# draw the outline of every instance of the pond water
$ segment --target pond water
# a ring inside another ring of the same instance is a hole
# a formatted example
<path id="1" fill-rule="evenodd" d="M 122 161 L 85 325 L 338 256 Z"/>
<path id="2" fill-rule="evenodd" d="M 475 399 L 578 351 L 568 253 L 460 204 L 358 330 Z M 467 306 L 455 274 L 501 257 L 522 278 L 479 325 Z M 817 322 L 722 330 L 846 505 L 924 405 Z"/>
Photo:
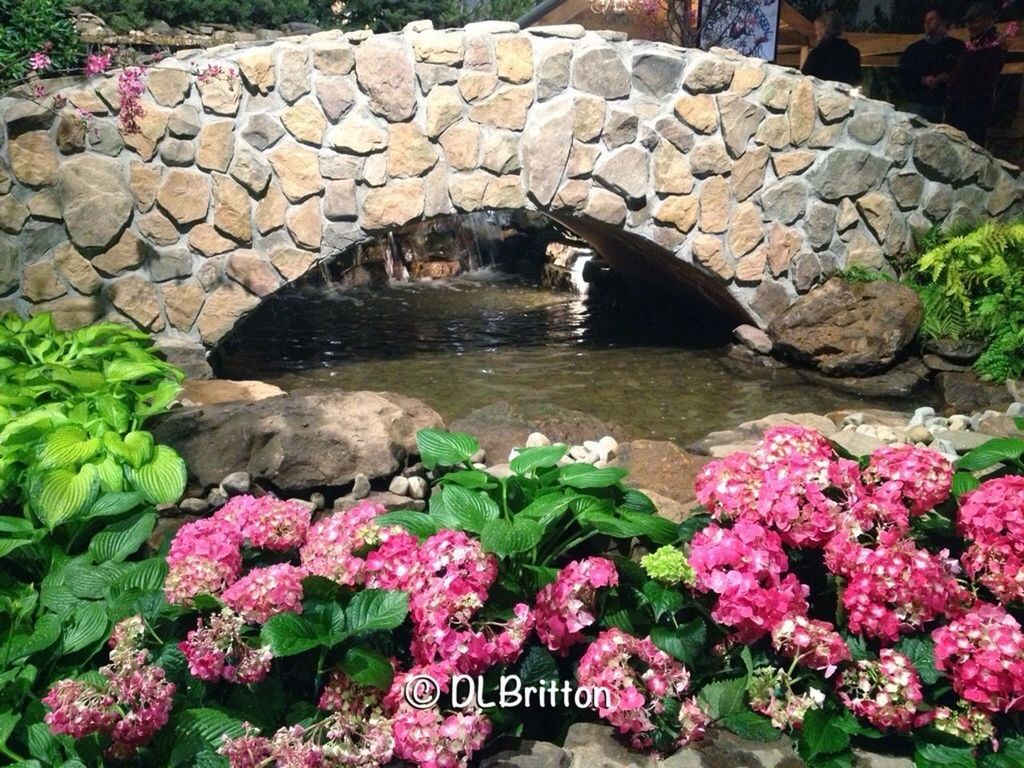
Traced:
<path id="1" fill-rule="evenodd" d="M 730 336 L 704 308 L 637 288 L 587 299 L 543 289 L 525 279 L 487 270 L 448 280 L 397 284 L 381 289 L 343 290 L 327 285 L 287 289 L 269 299 L 223 343 L 213 363 L 218 375 L 226 378 L 267 380 L 289 391 L 314 385 L 351 390 L 386 390 L 417 397 L 435 408 L 447 422 L 494 402 L 549 403 L 579 410 L 618 425 L 631 437 L 671 440 L 684 446 L 710 432 L 779 411 L 825 413 L 842 408 L 910 408 L 912 403 L 889 400 L 868 400 L 805 384 L 780 384 L 731 370 L 724 362 L 724 347 Z"/>

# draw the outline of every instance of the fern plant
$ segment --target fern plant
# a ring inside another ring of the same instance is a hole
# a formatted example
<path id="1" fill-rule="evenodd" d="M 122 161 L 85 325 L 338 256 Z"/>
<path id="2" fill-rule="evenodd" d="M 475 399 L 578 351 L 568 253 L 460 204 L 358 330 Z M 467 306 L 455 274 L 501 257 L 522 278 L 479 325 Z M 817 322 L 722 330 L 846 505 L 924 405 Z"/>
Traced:
<path id="1" fill-rule="evenodd" d="M 910 283 L 922 299 L 925 315 L 921 331 L 926 338 L 978 339 L 989 343 L 974 367 L 983 378 L 999 381 L 1024 375 L 1024 220 L 1008 223 L 989 222 L 976 229 L 945 233 L 931 232 L 921 241 L 926 249 L 913 268 Z"/>

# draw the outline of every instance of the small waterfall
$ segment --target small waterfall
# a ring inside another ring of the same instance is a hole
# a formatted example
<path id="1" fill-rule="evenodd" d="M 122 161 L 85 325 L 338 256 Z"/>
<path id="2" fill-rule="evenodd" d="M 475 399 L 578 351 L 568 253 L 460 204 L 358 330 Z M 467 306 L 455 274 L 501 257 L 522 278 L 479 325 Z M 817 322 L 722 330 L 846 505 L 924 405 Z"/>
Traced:
<path id="1" fill-rule="evenodd" d="M 462 223 L 464 227 L 472 236 L 473 246 L 468 255 L 468 269 L 473 270 L 493 266 L 496 261 L 496 245 L 503 240 L 503 228 L 499 218 L 500 214 L 494 210 L 468 213 L 464 218 Z"/>
<path id="2" fill-rule="evenodd" d="M 387 237 L 387 247 L 384 260 L 387 277 L 389 282 L 407 282 L 409 279 L 409 275 L 402 257 L 402 251 L 393 232 L 389 231 Z"/>

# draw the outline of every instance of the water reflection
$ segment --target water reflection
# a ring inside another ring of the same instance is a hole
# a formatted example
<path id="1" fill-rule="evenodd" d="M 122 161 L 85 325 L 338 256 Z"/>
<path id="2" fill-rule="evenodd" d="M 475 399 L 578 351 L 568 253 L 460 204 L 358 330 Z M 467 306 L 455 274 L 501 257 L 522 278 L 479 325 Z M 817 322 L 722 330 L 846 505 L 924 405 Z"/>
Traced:
<path id="1" fill-rule="evenodd" d="M 705 308 L 640 288 L 593 295 L 585 300 L 540 289 L 520 279 L 486 269 L 454 280 L 397 284 L 389 289 L 342 291 L 326 286 L 288 290 L 270 298 L 223 345 L 214 364 L 220 375 L 232 378 L 261 378 L 290 390 L 312 385 L 394 391 L 423 399 L 450 421 L 474 409 L 503 400 L 519 403 L 549 403 L 577 409 L 622 426 L 631 436 L 689 442 L 711 431 L 779 411 L 824 413 L 837 408 L 906 405 L 889 401 L 868 401 L 807 385 L 780 385 L 732 372 L 721 360 L 728 333 Z"/>

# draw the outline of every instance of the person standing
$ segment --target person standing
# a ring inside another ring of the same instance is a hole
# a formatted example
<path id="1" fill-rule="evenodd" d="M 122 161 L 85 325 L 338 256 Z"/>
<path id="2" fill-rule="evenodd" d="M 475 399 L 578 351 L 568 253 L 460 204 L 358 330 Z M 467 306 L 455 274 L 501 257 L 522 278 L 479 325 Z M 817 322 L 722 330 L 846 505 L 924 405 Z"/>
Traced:
<path id="1" fill-rule="evenodd" d="M 924 16 L 924 38 L 908 47 L 901 56 L 899 64 L 899 74 L 902 91 L 906 102 L 904 109 L 935 123 L 943 122 L 950 75 L 964 50 L 964 42 L 949 36 L 947 20 L 939 10 L 932 9 Z"/>
<path id="2" fill-rule="evenodd" d="M 963 131 L 972 140 L 981 145 L 985 144 L 994 106 L 996 85 L 1006 59 L 1005 39 L 999 35 L 995 26 L 996 12 L 991 4 L 978 1 L 970 6 L 965 16 L 969 39 L 962 54 L 950 75 L 947 91 L 946 120 L 951 125 Z"/>
<path id="3" fill-rule="evenodd" d="M 836 11 L 828 11 L 814 21 L 817 43 L 809 54 L 801 70 L 804 74 L 822 79 L 847 83 L 856 86 L 861 82 L 861 59 L 859 50 L 842 37 L 844 31 L 842 17 Z"/>

